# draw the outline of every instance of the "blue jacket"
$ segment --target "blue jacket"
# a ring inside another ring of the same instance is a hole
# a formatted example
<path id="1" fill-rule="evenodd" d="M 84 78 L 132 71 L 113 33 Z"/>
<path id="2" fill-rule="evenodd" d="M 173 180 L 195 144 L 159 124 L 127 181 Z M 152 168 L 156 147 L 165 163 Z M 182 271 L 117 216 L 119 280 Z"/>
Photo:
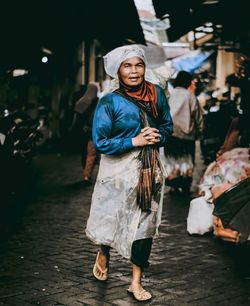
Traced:
<path id="1" fill-rule="evenodd" d="M 99 152 L 110 155 L 121 154 L 127 152 L 133 148 L 132 139 L 139 134 L 142 128 L 140 121 L 139 108 L 132 102 L 112 92 L 107 94 L 101 98 L 97 105 L 93 122 L 93 129 L 92 133 L 94 145 Z M 163 146 L 166 144 L 168 137 L 173 133 L 173 124 L 167 99 L 162 88 L 157 85 L 155 85 L 157 89 L 157 102 L 158 118 L 153 118 L 148 116 L 148 120 L 151 127 L 155 127 L 159 129 L 160 135 L 160 141 L 157 146 Z"/>

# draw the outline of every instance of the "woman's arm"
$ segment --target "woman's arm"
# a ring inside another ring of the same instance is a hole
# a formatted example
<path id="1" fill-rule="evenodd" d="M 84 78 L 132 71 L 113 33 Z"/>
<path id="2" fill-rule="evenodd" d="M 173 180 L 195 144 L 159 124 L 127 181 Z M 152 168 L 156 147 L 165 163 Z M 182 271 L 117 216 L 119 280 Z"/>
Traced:
<path id="1" fill-rule="evenodd" d="M 199 137 L 202 133 L 204 127 L 203 112 L 198 100 L 196 96 L 192 93 L 190 93 L 190 97 L 191 101 L 190 100 L 191 106 L 191 110 L 192 114 L 191 115 L 195 123 L 194 127 L 196 132 L 196 138 L 200 138 Z"/>
<path id="2" fill-rule="evenodd" d="M 126 135 L 113 135 L 112 131 L 113 131 L 114 112 L 111 101 L 112 98 L 108 95 L 102 98 L 98 104 L 94 115 L 93 124 L 93 133 L 92 133 L 94 145 L 99 152 L 110 155 L 121 154 L 126 152 L 133 148 L 132 137 L 126 137 Z"/>

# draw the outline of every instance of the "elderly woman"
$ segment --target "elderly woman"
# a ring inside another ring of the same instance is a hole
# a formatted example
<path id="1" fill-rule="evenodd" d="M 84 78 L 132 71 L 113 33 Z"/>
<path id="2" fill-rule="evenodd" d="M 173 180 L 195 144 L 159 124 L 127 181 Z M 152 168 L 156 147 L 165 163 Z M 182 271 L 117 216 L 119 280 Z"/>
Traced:
<path id="1" fill-rule="evenodd" d="M 127 291 L 133 295 L 136 300 L 143 301 L 151 299 L 151 294 L 142 287 L 141 282 L 142 270 L 149 265 L 148 261 L 151 251 L 152 239 L 156 234 L 161 219 L 164 179 L 163 169 L 159 157 L 158 147 L 165 145 L 172 132 L 172 121 L 167 100 L 162 88 L 145 80 L 146 61 L 143 49 L 134 44 L 117 48 L 107 54 L 104 58 L 104 64 L 107 74 L 119 80 L 119 88 L 113 92 L 106 94 L 100 99 L 95 112 L 93 124 L 93 139 L 95 147 L 101 152 L 101 158 L 99 170 L 92 198 L 91 208 L 86 230 L 87 236 L 95 243 L 100 245 L 93 271 L 94 276 L 99 280 L 104 281 L 108 279 L 109 259 L 110 248 L 114 248 L 122 257 L 132 260 L 132 282 Z"/>

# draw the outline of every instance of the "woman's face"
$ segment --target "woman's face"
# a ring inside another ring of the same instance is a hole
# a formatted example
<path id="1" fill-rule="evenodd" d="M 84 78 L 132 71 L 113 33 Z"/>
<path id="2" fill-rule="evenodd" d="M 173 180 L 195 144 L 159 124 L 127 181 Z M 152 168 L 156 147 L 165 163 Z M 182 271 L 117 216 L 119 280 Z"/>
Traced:
<path id="1" fill-rule="evenodd" d="M 142 59 L 138 57 L 133 57 L 128 59 L 127 59 L 121 63 L 120 67 L 118 71 L 118 76 L 121 81 L 125 84 L 129 86 L 136 86 L 140 85 L 143 81 L 144 79 L 145 69 L 145 65 Z"/>

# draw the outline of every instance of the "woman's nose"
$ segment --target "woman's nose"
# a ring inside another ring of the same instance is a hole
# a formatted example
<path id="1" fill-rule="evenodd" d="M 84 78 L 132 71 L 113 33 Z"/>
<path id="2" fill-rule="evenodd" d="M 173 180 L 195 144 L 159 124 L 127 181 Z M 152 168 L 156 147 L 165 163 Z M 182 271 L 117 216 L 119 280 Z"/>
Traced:
<path id="1" fill-rule="evenodd" d="M 136 66 L 132 66 L 131 68 L 131 72 L 134 73 L 138 72 L 137 71 L 137 70 Z"/>

